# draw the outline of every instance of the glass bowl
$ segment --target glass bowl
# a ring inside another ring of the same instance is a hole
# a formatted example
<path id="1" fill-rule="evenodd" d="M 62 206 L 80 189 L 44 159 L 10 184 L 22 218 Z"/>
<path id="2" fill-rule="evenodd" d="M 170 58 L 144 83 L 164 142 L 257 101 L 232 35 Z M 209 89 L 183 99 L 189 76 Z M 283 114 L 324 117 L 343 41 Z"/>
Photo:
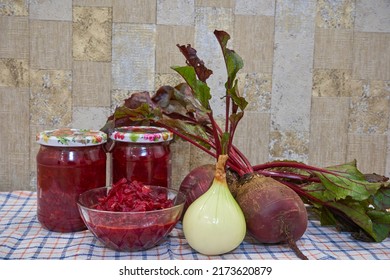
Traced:
<path id="1" fill-rule="evenodd" d="M 173 200 L 174 204 L 172 207 L 159 210 L 155 210 L 138 212 L 124 212 L 106 211 L 94 209 L 98 203 L 100 198 L 106 197 L 110 187 L 104 187 L 88 190 L 80 195 L 77 202 L 80 214 L 85 224 L 95 237 L 107 247 L 117 251 L 139 251 L 149 249 L 159 244 L 172 230 L 180 219 L 184 206 L 185 200 L 185 196 L 182 192 L 169 188 L 154 186 L 149 186 L 152 190 L 159 193 L 166 192 L 168 198 Z"/>

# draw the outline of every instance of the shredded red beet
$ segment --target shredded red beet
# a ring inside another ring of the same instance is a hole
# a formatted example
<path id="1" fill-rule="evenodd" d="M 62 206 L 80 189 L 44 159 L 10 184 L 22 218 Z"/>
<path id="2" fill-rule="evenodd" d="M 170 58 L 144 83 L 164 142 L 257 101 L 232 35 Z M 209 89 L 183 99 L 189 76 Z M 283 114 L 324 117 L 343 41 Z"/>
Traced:
<path id="1" fill-rule="evenodd" d="M 143 183 L 136 181 L 128 181 L 125 177 L 113 185 L 106 197 L 100 198 L 99 202 L 96 206 L 96 209 L 105 211 L 128 212 L 139 212 L 157 210 L 168 208 L 174 205 L 173 199 L 168 199 L 166 191 L 152 188 L 143 184 Z"/>

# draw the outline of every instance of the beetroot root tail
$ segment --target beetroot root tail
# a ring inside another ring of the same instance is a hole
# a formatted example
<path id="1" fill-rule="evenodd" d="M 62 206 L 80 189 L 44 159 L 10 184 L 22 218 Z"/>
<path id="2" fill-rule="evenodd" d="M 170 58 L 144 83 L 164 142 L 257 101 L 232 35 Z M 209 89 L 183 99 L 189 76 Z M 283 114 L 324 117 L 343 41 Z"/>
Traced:
<path id="1" fill-rule="evenodd" d="M 308 260 L 308 257 L 305 255 L 303 253 L 299 248 L 296 243 L 296 242 L 291 234 L 291 232 L 287 225 L 284 222 L 283 225 L 283 230 L 286 237 L 286 242 L 289 246 L 301 260 Z"/>
<path id="2" fill-rule="evenodd" d="M 293 239 L 289 238 L 287 241 L 287 243 L 289 246 L 295 253 L 300 259 L 304 260 L 308 260 L 308 257 L 305 255 L 303 253 L 299 248 L 296 243 Z"/>

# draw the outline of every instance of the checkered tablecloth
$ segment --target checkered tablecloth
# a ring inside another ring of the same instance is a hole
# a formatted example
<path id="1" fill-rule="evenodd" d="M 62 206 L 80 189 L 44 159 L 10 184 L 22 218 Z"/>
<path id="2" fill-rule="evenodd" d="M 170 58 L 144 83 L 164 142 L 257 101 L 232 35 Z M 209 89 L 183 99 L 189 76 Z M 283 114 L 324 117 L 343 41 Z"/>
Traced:
<path id="1" fill-rule="evenodd" d="M 48 231 L 42 228 L 36 217 L 36 193 L 27 191 L 0 192 L 0 259 L 127 259 L 151 259 L 155 260 L 164 259 L 172 260 L 179 259 L 193 260 L 222 259 L 258 259 L 267 260 L 298 259 L 293 251 L 286 245 L 269 245 L 257 244 L 248 238 L 237 248 L 233 252 L 218 256 L 205 256 L 197 253 L 191 249 L 184 237 L 180 222 L 165 241 L 156 247 L 145 251 L 135 252 L 117 252 L 104 247 L 88 230 L 72 233 L 60 233 Z M 390 237 L 380 243 L 371 243 L 359 242 L 351 238 L 349 233 L 340 233 L 331 227 L 320 227 L 317 221 L 309 220 L 307 231 L 297 243 L 302 252 L 311 260 L 340 259 L 390 259 Z"/>

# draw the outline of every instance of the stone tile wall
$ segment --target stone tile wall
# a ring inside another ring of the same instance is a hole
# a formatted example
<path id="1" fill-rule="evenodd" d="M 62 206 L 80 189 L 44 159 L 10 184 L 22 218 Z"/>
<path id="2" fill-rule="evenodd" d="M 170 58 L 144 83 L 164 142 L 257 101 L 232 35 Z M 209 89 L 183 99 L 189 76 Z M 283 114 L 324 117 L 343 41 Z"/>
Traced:
<path id="1" fill-rule="evenodd" d="M 62 127 L 100 128 L 116 106 L 126 97 L 137 91 L 153 91 L 162 85 L 175 85 L 181 80 L 169 67 L 173 65 L 184 65 L 184 59 L 176 47 L 176 43 L 193 45 L 214 75 L 209 79 L 214 97 L 211 103 L 217 116 L 224 114 L 220 99 L 224 93 L 223 86 L 226 77 L 223 60 L 217 43 L 212 33 L 216 29 L 226 30 L 231 36 L 231 47 L 244 58 L 245 65 L 239 75 L 241 93 L 250 101 L 246 115 L 238 129 L 235 141 L 253 164 L 280 159 L 300 160 L 313 165 L 324 166 L 342 163 L 356 159 L 362 172 L 374 172 L 390 176 L 390 0 L 125 0 L 0 0 L 0 190 L 35 189 L 35 157 L 39 147 L 35 142 L 35 134 L 41 130 Z M 202 163 L 213 162 L 211 158 L 182 140 L 171 145 L 174 157 L 173 183 L 176 187 L 190 169 Z"/>

